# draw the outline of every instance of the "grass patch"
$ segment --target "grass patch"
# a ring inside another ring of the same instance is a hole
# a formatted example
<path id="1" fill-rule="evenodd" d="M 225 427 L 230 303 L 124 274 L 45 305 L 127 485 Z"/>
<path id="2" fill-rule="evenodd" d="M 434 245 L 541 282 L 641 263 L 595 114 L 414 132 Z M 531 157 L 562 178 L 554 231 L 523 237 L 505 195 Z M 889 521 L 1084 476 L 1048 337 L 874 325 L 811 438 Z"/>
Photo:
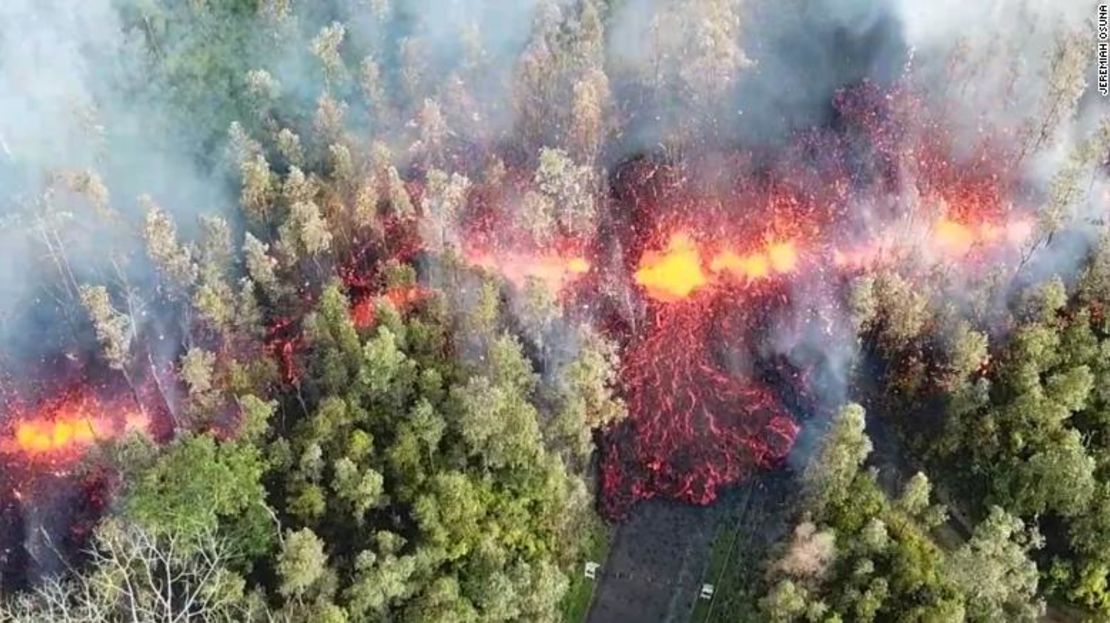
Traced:
<path id="1" fill-rule="evenodd" d="M 562 620 L 566 623 L 582 623 L 586 620 L 594 595 L 598 581 L 604 569 L 598 569 L 598 578 L 592 581 L 584 577 L 584 568 L 586 560 L 592 560 L 604 565 L 607 559 L 610 545 L 611 531 L 600 519 L 595 518 L 591 525 L 584 545 L 582 557 L 569 572 L 570 584 L 561 604 Z"/>

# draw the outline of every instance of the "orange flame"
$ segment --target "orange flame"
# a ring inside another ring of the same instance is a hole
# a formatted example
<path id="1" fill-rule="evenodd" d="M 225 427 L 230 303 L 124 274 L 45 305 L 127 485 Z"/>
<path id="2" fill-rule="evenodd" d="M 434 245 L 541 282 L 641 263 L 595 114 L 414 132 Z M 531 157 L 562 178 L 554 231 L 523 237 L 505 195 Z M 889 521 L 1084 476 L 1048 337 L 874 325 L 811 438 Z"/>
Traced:
<path id="1" fill-rule="evenodd" d="M 741 256 L 732 251 L 726 250 L 714 256 L 710 263 L 710 270 L 715 273 L 728 273 L 754 281 L 769 276 L 771 268 L 769 258 L 765 255 L 759 253 Z"/>
<path id="2" fill-rule="evenodd" d="M 1022 217 L 1010 221 L 969 223 L 947 218 L 942 218 L 934 222 L 928 232 L 919 240 L 920 230 L 889 229 L 882 232 L 868 243 L 846 249 L 832 250 L 832 258 L 835 266 L 853 268 L 868 268 L 896 260 L 909 254 L 920 254 L 925 261 L 941 262 L 961 259 L 978 249 L 997 249 L 1020 246 L 1034 234 L 1034 224 L 1028 217 Z"/>
<path id="3" fill-rule="evenodd" d="M 779 273 L 788 273 L 792 272 L 796 269 L 798 261 L 798 253 L 793 242 L 786 241 L 773 243 L 768 248 L 768 254 L 772 268 Z"/>
<path id="4" fill-rule="evenodd" d="M 769 277 L 772 271 L 782 274 L 790 273 L 796 270 L 799 259 L 798 252 L 793 241 L 770 242 L 763 251 L 744 255 L 740 255 L 730 250 L 726 250 L 715 255 L 710 262 L 710 271 L 716 273 L 727 273 L 753 281 Z"/>
<path id="5" fill-rule="evenodd" d="M 935 243 L 938 249 L 946 254 L 961 256 L 967 254 L 976 242 L 975 232 L 968 226 L 961 223 L 945 218 L 937 222 L 933 231 Z"/>
<path id="6" fill-rule="evenodd" d="M 1001 224 L 989 222 L 970 224 L 957 222 L 945 218 L 935 223 L 933 231 L 933 240 L 935 248 L 945 254 L 952 256 L 963 256 L 978 246 L 1006 244 L 1016 246 L 1025 242 L 1033 234 L 1033 222 L 1027 218 L 1021 218 Z"/>
<path id="7" fill-rule="evenodd" d="M 707 263 L 709 274 L 703 272 L 703 253 L 687 233 L 677 233 L 672 235 L 664 251 L 647 251 L 642 258 L 635 276 L 636 283 L 642 286 L 650 297 L 666 302 L 673 302 L 687 298 L 697 290 L 725 277 L 753 282 L 768 278 L 774 273 L 784 274 L 794 272 L 799 264 L 799 253 L 794 241 L 777 241 L 768 243 L 761 250 L 743 254 L 727 248 L 712 255 Z"/>
<path id="8" fill-rule="evenodd" d="M 672 235 L 666 249 L 662 252 L 650 251 L 644 255 L 634 276 L 635 282 L 644 287 L 648 294 L 654 298 L 664 301 L 678 301 L 686 298 L 693 292 L 707 283 L 707 279 L 702 270 L 700 254 L 688 235 L 680 233 Z"/>
<path id="9" fill-rule="evenodd" d="M 116 438 L 133 431 L 146 431 L 149 423 L 147 417 L 141 411 L 131 410 L 113 416 L 105 413 L 106 409 L 92 397 L 79 395 L 65 398 L 59 403 L 47 408 L 45 413 L 16 421 L 13 425 L 11 438 L 0 442 L 0 453 L 19 453 L 33 460 L 50 460 L 76 456 L 97 443 Z"/>

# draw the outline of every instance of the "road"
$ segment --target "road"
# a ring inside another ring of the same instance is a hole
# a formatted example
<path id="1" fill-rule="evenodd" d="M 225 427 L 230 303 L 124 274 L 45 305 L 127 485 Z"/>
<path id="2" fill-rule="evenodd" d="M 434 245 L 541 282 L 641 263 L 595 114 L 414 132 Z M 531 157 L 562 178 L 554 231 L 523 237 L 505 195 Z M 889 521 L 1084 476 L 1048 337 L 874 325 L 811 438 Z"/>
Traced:
<path id="1" fill-rule="evenodd" d="M 708 507 L 696 507 L 663 500 L 652 500 L 639 505 L 626 522 L 617 529 L 608 560 L 603 564 L 593 605 L 587 619 L 588 623 L 685 623 L 700 589 L 702 575 L 710 554 L 710 546 L 721 510 L 719 505 Z"/>
<path id="2" fill-rule="evenodd" d="M 602 568 L 588 623 L 688 623 L 703 583 L 713 583 L 718 579 L 706 577 L 718 529 L 729 530 L 729 543 L 734 549 L 725 566 L 738 565 L 752 540 L 765 545 L 781 537 L 786 524 L 785 500 L 793 489 L 792 476 L 782 469 L 755 475 L 752 479 L 728 490 L 711 507 L 695 507 L 668 501 L 654 500 L 639 505 L 627 522 L 617 528 L 608 559 Z"/>

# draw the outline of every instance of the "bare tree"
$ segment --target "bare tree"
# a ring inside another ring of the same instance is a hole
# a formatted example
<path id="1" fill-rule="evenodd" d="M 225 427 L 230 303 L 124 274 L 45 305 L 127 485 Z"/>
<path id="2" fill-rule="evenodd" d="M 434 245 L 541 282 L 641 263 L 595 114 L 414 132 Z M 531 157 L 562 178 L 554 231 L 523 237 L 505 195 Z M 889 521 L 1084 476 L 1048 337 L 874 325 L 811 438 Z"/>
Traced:
<path id="1" fill-rule="evenodd" d="M 1048 202 L 1039 214 L 1039 235 L 1029 242 L 1023 253 L 1022 266 L 1026 265 L 1038 249 L 1049 244 L 1055 235 L 1075 217 L 1077 210 L 1089 193 L 1089 181 L 1101 165 L 1105 164 L 1110 147 L 1110 117 L 1103 120 L 1093 133 L 1076 147 L 1053 177 L 1048 188 Z"/>
<path id="2" fill-rule="evenodd" d="M 231 549 L 215 535 L 205 534 L 196 540 L 169 536 L 156 536 L 136 525 L 118 520 L 109 520 L 98 529 L 89 555 L 90 569 L 46 581 L 33 592 L 6 603 L 0 603 L 0 620 L 16 623 L 102 623 L 106 621 L 124 621 L 132 623 L 200 623 L 242 621 L 262 613 L 259 606 L 246 597 L 244 580 L 227 567 L 232 560 Z"/>

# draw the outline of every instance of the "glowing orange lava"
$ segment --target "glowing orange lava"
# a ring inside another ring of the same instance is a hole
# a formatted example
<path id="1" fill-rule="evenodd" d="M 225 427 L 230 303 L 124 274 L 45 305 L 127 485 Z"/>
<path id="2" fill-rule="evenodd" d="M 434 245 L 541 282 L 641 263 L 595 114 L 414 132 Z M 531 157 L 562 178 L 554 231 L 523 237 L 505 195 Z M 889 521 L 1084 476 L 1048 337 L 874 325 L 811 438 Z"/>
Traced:
<path id="1" fill-rule="evenodd" d="M 663 252 L 649 251 L 644 255 L 634 276 L 635 282 L 645 288 L 649 296 L 664 301 L 677 301 L 687 298 L 693 292 L 707 283 L 707 278 L 702 269 L 700 255 L 691 238 L 685 234 L 680 233 L 672 235 L 666 248 Z"/>
<path id="2" fill-rule="evenodd" d="M 838 267 L 852 269 L 868 269 L 906 259 L 935 263 L 961 260 L 980 251 L 989 253 L 1018 247 L 1029 239 L 1035 228 L 1030 218 L 1020 217 L 1010 221 L 969 223 L 941 217 L 923 232 L 920 228 L 890 227 L 880 232 L 869 241 L 831 251 L 833 264 Z"/>
<path id="3" fill-rule="evenodd" d="M 0 452 L 11 454 L 21 454 L 31 460 L 55 460 L 78 457 L 83 451 L 100 442 L 120 437 L 129 432 L 147 430 L 149 422 L 142 412 L 132 407 L 121 410 L 103 405 L 93 397 L 80 394 L 66 397 L 48 405 L 33 416 L 18 419 L 13 423 L 10 438 L 0 441 Z"/>
<path id="4" fill-rule="evenodd" d="M 798 254 L 793 242 L 786 241 L 773 243 L 769 246 L 767 252 L 772 268 L 779 273 L 788 273 L 792 272 L 796 269 L 798 261 Z"/>
<path id="5" fill-rule="evenodd" d="M 966 255 L 973 249 L 977 247 L 996 246 L 1003 245 L 1018 246 L 1026 242 L 1033 232 L 1033 222 L 1027 218 L 1019 218 L 1005 223 L 983 222 L 970 224 L 953 221 L 949 219 L 942 219 L 934 225 L 933 234 L 936 249 L 951 257 L 958 257 Z"/>
<path id="6" fill-rule="evenodd" d="M 773 239 L 756 249 L 717 243 L 699 245 L 689 233 L 680 232 L 671 235 L 665 249 L 647 251 L 641 258 L 634 278 L 649 297 L 662 302 L 675 302 L 687 299 L 702 288 L 726 285 L 726 279 L 737 280 L 742 284 L 750 284 L 779 275 L 787 275 L 797 272 L 804 256 L 795 239 Z M 937 220 L 929 226 L 893 225 L 878 232 L 867 241 L 823 249 L 824 259 L 841 269 L 868 269 L 905 259 L 913 259 L 932 263 L 961 260 L 974 252 L 990 252 L 1021 245 L 1032 235 L 1034 227 L 1030 219 L 1023 217 L 1007 221 L 965 222 L 945 217 Z M 810 261 L 821 261 L 821 254 L 811 254 Z"/>
<path id="7" fill-rule="evenodd" d="M 760 250 L 748 253 L 741 253 L 731 248 L 726 248 L 710 255 L 694 243 L 693 239 L 687 233 L 677 233 L 672 235 L 664 251 L 648 251 L 642 256 L 634 281 L 644 288 L 648 296 L 664 302 L 674 302 L 688 298 L 696 291 L 706 286 L 718 285 L 723 278 L 739 279 L 749 283 L 768 278 L 774 273 L 783 274 L 794 272 L 799 264 L 799 254 L 794 241 L 780 241 L 768 243 Z M 707 266 L 709 275 L 702 269 Z"/>

